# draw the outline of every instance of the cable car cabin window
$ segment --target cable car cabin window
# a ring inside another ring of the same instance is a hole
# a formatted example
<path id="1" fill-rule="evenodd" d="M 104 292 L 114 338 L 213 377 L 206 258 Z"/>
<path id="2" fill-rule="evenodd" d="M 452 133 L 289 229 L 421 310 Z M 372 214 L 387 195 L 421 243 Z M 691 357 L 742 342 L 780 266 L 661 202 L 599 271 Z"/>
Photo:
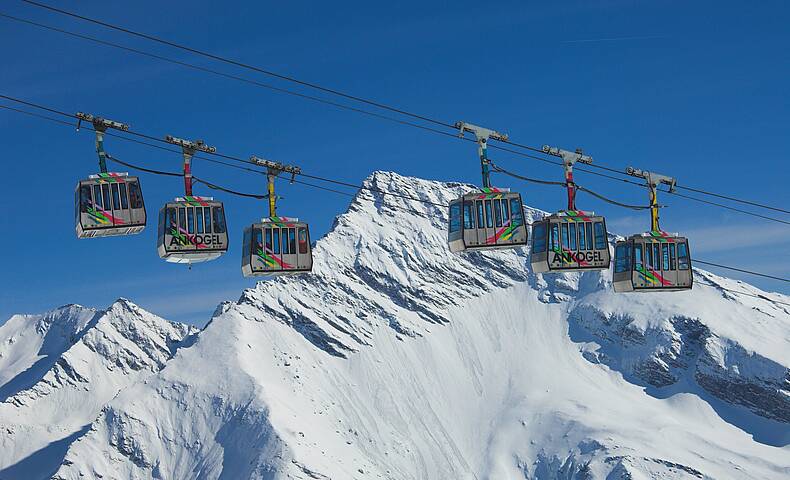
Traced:
<path id="1" fill-rule="evenodd" d="M 212 207 L 213 213 L 213 227 L 214 233 L 222 234 L 226 232 L 226 229 L 224 213 L 222 207 Z"/>
<path id="2" fill-rule="evenodd" d="M 290 228 L 288 229 L 288 233 L 289 249 L 290 253 L 295 254 L 296 252 L 296 229 L 294 228 Z"/>
<path id="3" fill-rule="evenodd" d="M 188 233 L 193 234 L 194 232 L 194 208 L 188 206 L 187 211 L 187 229 Z"/>
<path id="4" fill-rule="evenodd" d="M 113 183 L 112 185 L 111 183 L 111 190 L 113 202 L 113 208 L 114 210 L 118 210 L 121 208 L 119 192 L 118 185 L 117 183 Z"/>
<path id="5" fill-rule="evenodd" d="M 541 253 L 546 251 L 546 223 L 540 223 L 534 225 L 533 232 L 533 253 Z"/>
<path id="6" fill-rule="evenodd" d="M 677 248 L 678 270 L 688 270 L 690 266 L 690 263 L 688 251 L 688 246 L 686 242 L 682 242 L 677 244 Z"/>
<path id="7" fill-rule="evenodd" d="M 287 254 L 291 253 L 289 249 L 288 236 L 288 230 L 287 228 L 283 228 L 282 230 L 281 228 L 282 240 L 282 254 Z"/>
<path id="8" fill-rule="evenodd" d="M 264 251 L 267 253 L 271 253 L 272 251 L 272 229 L 270 228 L 266 228 L 265 231 L 265 247 Z"/>
<path id="9" fill-rule="evenodd" d="M 497 228 L 501 227 L 502 225 L 501 201 L 497 199 L 495 199 L 494 201 L 493 199 L 494 212 L 495 224 Z"/>
<path id="10" fill-rule="evenodd" d="M 578 226 L 578 246 L 579 250 L 587 250 L 587 244 L 585 236 L 585 223 L 580 223 Z"/>
<path id="11" fill-rule="evenodd" d="M 669 244 L 669 250 L 670 270 L 673 270 L 672 271 L 676 270 L 676 246 L 673 242 L 673 244 Z"/>
<path id="12" fill-rule="evenodd" d="M 587 247 L 588 249 L 592 249 L 594 248 L 593 243 L 593 230 L 592 223 L 590 222 L 585 222 L 586 237 L 587 243 Z"/>
<path id="13" fill-rule="evenodd" d="M 254 255 L 258 254 L 258 250 L 261 250 L 263 247 L 262 234 L 262 230 L 258 228 L 254 228 L 254 242 L 251 246 L 252 249 L 250 254 Z M 266 230 L 268 236 L 269 244 L 271 238 L 269 229 Z"/>
<path id="14" fill-rule="evenodd" d="M 93 197 L 95 206 L 100 207 L 98 208 L 103 208 L 103 206 L 101 194 L 101 189 L 100 185 L 96 184 L 97 185 L 93 185 Z"/>
<path id="15" fill-rule="evenodd" d="M 211 222 L 211 211 L 210 207 L 205 207 L 203 210 L 204 223 L 205 233 L 209 234 L 212 233 Z"/>
<path id="16" fill-rule="evenodd" d="M 503 225 L 509 225 L 510 217 L 510 211 L 509 204 L 507 200 L 504 200 L 500 203 L 502 203 L 502 209 Z"/>
<path id="17" fill-rule="evenodd" d="M 450 221 L 449 228 L 451 233 L 459 231 L 461 228 L 460 218 L 461 212 L 460 213 L 461 207 L 460 203 L 455 203 L 450 206 Z"/>
<path id="18" fill-rule="evenodd" d="M 128 197 L 126 183 L 121 183 L 119 184 L 120 196 L 121 204 L 121 208 L 126 209 L 128 209 L 129 204 L 128 201 Z"/>
<path id="19" fill-rule="evenodd" d="M 87 213 L 91 202 L 91 190 L 89 186 L 81 186 L 79 190 L 79 208 L 80 212 Z"/>
<path id="20" fill-rule="evenodd" d="M 621 244 L 616 247 L 615 252 L 615 273 L 619 273 L 626 272 L 630 270 L 630 244 Z"/>
<path id="21" fill-rule="evenodd" d="M 493 228 L 492 208 L 491 204 L 491 200 L 485 200 L 486 227 L 489 228 Z"/>
<path id="22" fill-rule="evenodd" d="M 276 228 L 272 229 L 273 233 L 273 253 L 278 254 L 280 253 L 280 230 L 279 228 Z"/>
<path id="23" fill-rule="evenodd" d="M 298 236 L 299 254 L 307 254 L 308 250 L 308 246 L 307 233 L 306 228 L 300 227 L 298 230 Z"/>
<path id="24" fill-rule="evenodd" d="M 647 268 L 653 269 L 653 257 L 652 252 L 653 254 L 652 248 L 650 244 L 646 244 L 645 247 L 645 263 Z"/>
<path id="25" fill-rule="evenodd" d="M 551 239 L 550 237 L 552 251 L 559 251 L 559 224 L 552 224 L 551 227 Z"/>
<path id="26" fill-rule="evenodd" d="M 172 207 L 171 207 L 167 209 L 167 216 L 169 224 L 169 228 L 170 228 L 177 231 L 178 225 L 177 217 L 176 213 L 176 209 Z"/>
<path id="27" fill-rule="evenodd" d="M 602 249 L 606 248 L 606 235 L 604 229 L 603 222 L 594 222 L 595 244 L 595 249 Z"/>
<path id="28" fill-rule="evenodd" d="M 577 238 L 576 225 L 575 223 L 571 223 L 568 225 L 569 231 L 569 243 L 568 245 L 570 250 L 575 251 L 576 249 L 576 242 Z"/>
<path id="29" fill-rule="evenodd" d="M 464 201 L 463 206 L 463 229 L 471 229 L 475 228 L 474 226 L 473 201 Z"/>
<path id="30" fill-rule="evenodd" d="M 198 234 L 203 234 L 204 232 L 203 215 L 203 208 L 201 207 L 196 207 L 196 216 L 197 226 L 196 230 Z"/>
<path id="31" fill-rule="evenodd" d="M 107 184 L 103 184 L 102 186 L 101 184 L 102 189 L 102 193 L 103 203 L 104 209 L 109 210 L 112 208 L 111 206 L 109 190 L 109 186 Z"/>
<path id="32" fill-rule="evenodd" d="M 665 271 L 675 270 L 670 266 L 669 244 L 661 244 L 662 254 L 662 269 Z"/>
<path id="33" fill-rule="evenodd" d="M 643 253 L 643 249 L 641 244 L 634 244 L 634 261 L 635 268 L 638 272 L 643 269 L 643 259 L 642 257 Z"/>
<path id="34" fill-rule="evenodd" d="M 478 200 L 477 202 L 476 200 L 477 214 L 477 228 L 484 228 L 484 211 L 483 202 Z"/>
<path id="35" fill-rule="evenodd" d="M 143 206 L 142 196 L 139 184 L 136 180 L 132 182 L 129 182 L 129 190 L 130 202 L 131 208 L 135 209 L 142 208 Z"/>
<path id="36" fill-rule="evenodd" d="M 562 239 L 561 241 L 562 247 L 568 247 L 568 224 L 566 223 L 562 223 L 561 225 Z"/>
<path id="37" fill-rule="evenodd" d="M 653 243 L 653 265 L 655 270 L 657 270 L 661 269 L 661 248 L 659 243 Z"/>
<path id="38" fill-rule="evenodd" d="M 179 229 L 186 231 L 186 212 L 185 208 L 179 208 L 179 221 L 178 223 Z"/>
<path id="39" fill-rule="evenodd" d="M 512 219 L 512 225 L 517 227 L 523 224 L 522 217 L 522 213 L 521 203 L 518 198 L 514 198 L 510 200 L 510 207 Z"/>

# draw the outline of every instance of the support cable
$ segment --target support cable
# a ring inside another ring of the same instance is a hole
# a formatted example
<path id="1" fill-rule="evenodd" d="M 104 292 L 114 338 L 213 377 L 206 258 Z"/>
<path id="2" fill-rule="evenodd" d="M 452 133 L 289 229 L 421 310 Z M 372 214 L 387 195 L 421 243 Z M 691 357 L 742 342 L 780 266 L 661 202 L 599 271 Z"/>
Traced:
<path id="1" fill-rule="evenodd" d="M 259 67 L 165 40 L 152 35 L 143 33 L 30 0 L 21 0 L 25 3 L 54 12 L 172 47 L 224 63 L 247 69 L 283 80 L 403 115 L 447 128 L 454 128 L 453 124 L 347 93 L 311 82 L 303 81 L 291 76 L 281 74 Z M 342 104 L 325 99 L 281 88 L 196 65 L 184 62 L 80 34 L 5 14 L 0 13 L 1 17 L 68 35 L 179 65 L 251 84 L 283 93 L 323 103 L 340 108 L 448 136 L 456 136 L 448 132 Z M 790 214 L 790 210 L 691 187 L 678 186 L 677 188 L 783 213 Z M 543 149 L 519 143 L 503 138 L 500 142 L 534 152 L 543 153 Z M 495 145 L 490 147 L 538 160 L 547 161 L 545 159 Z M 594 164 L 592 168 L 623 175 L 621 170 Z M 587 173 L 594 173 L 588 170 L 578 169 Z M 548 161 L 547 163 L 562 165 L 555 162 Z M 469 141 L 475 141 L 468 138 L 463 139 Z"/>
<path id="2" fill-rule="evenodd" d="M 692 258 L 692 262 L 700 263 L 706 265 L 740 272 L 762 277 L 780 281 L 790 283 L 790 279 L 761 273 L 749 270 L 742 269 L 719 264 L 696 259 Z"/>
<path id="3" fill-rule="evenodd" d="M 426 200 L 408 196 L 396 194 L 369 187 L 359 186 L 345 182 L 336 181 L 315 176 L 309 176 L 324 181 L 331 181 L 345 186 L 349 186 L 374 193 L 399 197 L 427 204 L 446 208 L 449 206 Z M 698 263 L 786 282 L 790 282 L 790 279 L 783 278 L 752 271 L 704 261 L 695 258 L 691 261 Z M 183 176 L 182 173 L 169 172 L 140 167 L 108 155 L 108 159 L 128 167 L 152 174 L 172 176 Z M 52 122 L 71 127 L 72 123 L 3 105 L 0 107 L 12 111 L 25 114 Z M 353 197 L 354 194 L 340 191 L 298 180 L 294 181 L 298 183 L 336 193 Z M 145 142 L 141 142 L 136 140 L 118 135 L 118 137 L 146 145 L 170 151 L 174 153 L 180 153 L 178 151 Z M 245 197 L 260 198 L 260 195 L 244 193 L 222 187 L 223 191 Z M 418 212 L 396 205 L 387 206 L 414 213 Z M 52 112 L 72 117 L 72 115 L 52 109 L 46 109 Z M 257 173 L 265 175 L 265 172 L 252 169 L 244 169 Z M 547 182 L 545 183 L 559 184 L 564 186 L 564 182 Z M 211 159 L 195 156 L 203 160 L 216 161 Z M 32 106 L 37 106 L 28 102 L 22 102 Z M 234 165 L 224 164 L 238 168 L 244 168 Z M 10 98 L 0 94 L 0 98 Z M 213 186 L 218 187 L 214 183 L 208 182 Z M 91 130 L 89 126 L 82 127 Z"/>

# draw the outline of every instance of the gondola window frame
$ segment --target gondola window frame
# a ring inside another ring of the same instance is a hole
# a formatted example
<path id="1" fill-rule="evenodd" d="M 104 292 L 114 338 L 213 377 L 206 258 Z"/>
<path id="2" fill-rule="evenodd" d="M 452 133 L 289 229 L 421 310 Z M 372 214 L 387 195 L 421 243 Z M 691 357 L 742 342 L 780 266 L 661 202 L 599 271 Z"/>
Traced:
<path id="1" fill-rule="evenodd" d="M 140 186 L 137 180 L 129 182 L 129 191 L 130 205 L 132 209 L 136 209 L 143 208 L 143 200 Z"/>
<path id="2" fill-rule="evenodd" d="M 569 237 L 569 243 L 568 248 L 572 251 L 577 251 L 577 230 L 576 225 L 573 221 L 568 223 Z"/>
<path id="3" fill-rule="evenodd" d="M 688 245 L 686 241 L 678 242 L 678 270 L 690 270 L 690 257 Z M 681 255 L 681 247 L 684 251 L 685 254 Z"/>
<path id="4" fill-rule="evenodd" d="M 616 246 L 615 257 L 615 273 L 622 273 L 631 271 L 631 242 L 626 242 Z"/>
<path id="5" fill-rule="evenodd" d="M 546 236 L 547 232 L 546 223 L 536 223 L 533 229 L 532 236 L 533 234 L 533 253 L 542 253 L 546 251 L 547 244 L 547 240 Z"/>
<path id="6" fill-rule="evenodd" d="M 493 202 L 494 220 L 496 229 L 502 227 L 502 216 L 501 201 L 498 199 L 494 199 Z"/>
<path id="7" fill-rule="evenodd" d="M 450 205 L 450 214 L 449 229 L 450 233 L 454 233 L 461 230 L 461 205 L 458 201 Z"/>
<path id="8" fill-rule="evenodd" d="M 601 250 L 606 248 L 606 231 L 605 227 L 604 222 L 598 221 L 594 223 L 595 249 Z"/>
<path id="9" fill-rule="evenodd" d="M 224 208 L 217 206 L 212 207 L 213 219 L 213 225 L 214 233 L 222 234 L 226 233 L 226 225 L 225 223 Z"/>
<path id="10" fill-rule="evenodd" d="M 289 249 L 292 254 L 297 254 L 296 241 L 296 229 L 292 227 L 293 228 L 288 228 L 288 235 Z"/>
<path id="11" fill-rule="evenodd" d="M 515 228 L 524 224 L 523 219 L 523 211 L 521 203 L 520 198 L 511 198 L 510 202 L 511 217 L 512 219 L 511 223 Z"/>
<path id="12" fill-rule="evenodd" d="M 307 229 L 304 227 L 299 227 L 297 235 L 298 235 L 298 242 L 299 254 L 308 254 L 309 240 Z"/>
<path id="13" fill-rule="evenodd" d="M 474 216 L 473 207 L 473 202 L 469 200 L 465 200 L 463 203 L 463 228 L 469 230 L 475 228 Z"/>

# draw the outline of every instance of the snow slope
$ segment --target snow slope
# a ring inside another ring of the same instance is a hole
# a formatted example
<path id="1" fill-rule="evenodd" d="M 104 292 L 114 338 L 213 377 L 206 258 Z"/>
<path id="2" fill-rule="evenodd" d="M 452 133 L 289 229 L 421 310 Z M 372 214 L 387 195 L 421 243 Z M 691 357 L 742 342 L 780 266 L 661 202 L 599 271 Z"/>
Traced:
<path id="1" fill-rule="evenodd" d="M 610 272 L 537 276 L 528 269 L 528 249 L 455 255 L 446 248 L 446 210 L 437 206 L 366 192 L 360 192 L 326 237 L 317 242 L 313 275 L 263 282 L 244 292 L 238 302 L 223 304 L 189 347 L 179 349 L 160 371 L 125 388 L 105 406 L 85 434 L 71 444 L 54 478 L 344 479 L 783 478 L 790 476 L 790 353 L 790 311 L 766 299 L 788 302 L 789 298 L 699 271 L 693 292 L 619 295 L 611 292 Z M 471 188 L 377 172 L 365 181 L 368 186 L 444 204 Z M 764 297 L 733 294 L 722 287 Z M 527 208 L 528 220 L 542 214 Z"/>
<path id="2" fill-rule="evenodd" d="M 65 306 L 44 315 L 16 315 L 0 328 L 0 415 L 0 479 L 46 478 L 57 470 L 69 444 L 85 432 L 104 406 L 121 390 L 159 370 L 175 350 L 196 329 L 184 325 L 171 323 L 142 310 L 125 300 L 119 300 L 106 311 L 98 311 L 76 305 Z"/>

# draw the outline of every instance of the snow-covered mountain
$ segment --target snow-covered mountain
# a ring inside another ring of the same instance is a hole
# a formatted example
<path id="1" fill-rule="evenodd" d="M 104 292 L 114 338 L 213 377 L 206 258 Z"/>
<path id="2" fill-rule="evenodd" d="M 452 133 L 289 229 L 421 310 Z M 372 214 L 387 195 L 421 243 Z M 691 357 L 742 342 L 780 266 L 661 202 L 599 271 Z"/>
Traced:
<path id="1" fill-rule="evenodd" d="M 65 306 L 44 315 L 16 315 L 0 327 L 0 479 L 22 479 L 47 478 L 57 470 L 69 445 L 87 431 L 102 409 L 118 392 L 160 370 L 179 346 L 187 344 L 190 335 L 197 333 L 193 327 L 169 322 L 153 315 L 122 299 L 105 311 L 98 311 L 76 305 Z"/>
<path id="2" fill-rule="evenodd" d="M 170 342 L 160 333 L 159 361 L 151 360 L 144 376 L 121 385 L 111 369 L 95 367 L 117 383 L 119 394 L 89 401 L 102 411 L 91 418 L 88 411 L 44 419 L 39 425 L 69 424 L 67 449 L 48 456 L 62 462 L 54 478 L 269 479 L 504 479 L 789 478 L 790 470 L 790 309 L 771 301 L 790 302 L 787 296 L 762 292 L 746 284 L 698 271 L 693 291 L 667 294 L 613 294 L 609 272 L 537 276 L 528 269 L 528 249 L 455 255 L 447 249 L 445 208 L 362 190 L 316 249 L 312 275 L 267 281 L 245 291 L 237 302 L 222 304 L 204 330 L 193 337 L 183 326 L 174 326 Z M 471 188 L 377 172 L 365 181 L 369 187 L 444 204 Z M 0 329 L 0 353 L 19 359 L 18 372 L 34 361 L 26 348 L 6 344 L 7 333 Z M 117 321 L 141 322 L 139 309 L 124 301 L 111 307 Z M 8 409 L 17 404 L 9 398 L 0 408 L 0 424 L 10 424 Z M 115 360 L 118 349 L 103 349 L 98 339 L 91 351 L 107 352 L 102 358 Z M 58 345 L 52 358 L 65 358 L 70 351 Z M 90 323 L 85 313 L 63 325 Z M 34 393 L 19 398 L 42 402 L 45 395 Z M 98 372 L 80 377 L 102 381 Z M 543 215 L 528 208 L 527 219 Z M 24 437 L 13 448 L 27 448 Z M 54 404 L 40 406 L 48 415 Z"/>

